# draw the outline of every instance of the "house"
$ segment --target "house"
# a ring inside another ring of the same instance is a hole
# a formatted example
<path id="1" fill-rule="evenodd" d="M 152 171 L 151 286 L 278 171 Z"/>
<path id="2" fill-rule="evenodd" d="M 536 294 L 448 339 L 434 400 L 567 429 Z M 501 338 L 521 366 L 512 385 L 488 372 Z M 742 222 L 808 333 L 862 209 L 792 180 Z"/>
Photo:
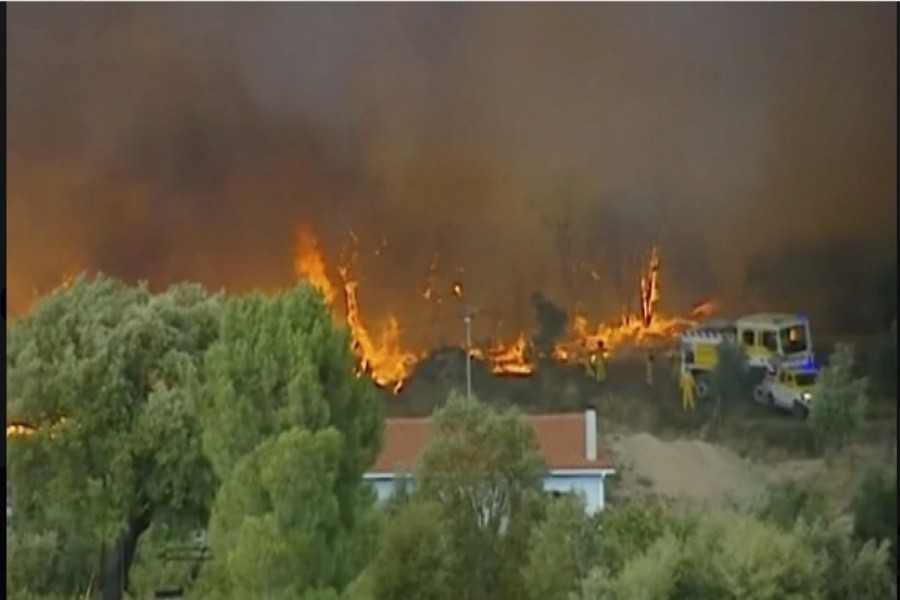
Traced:
<path id="1" fill-rule="evenodd" d="M 540 450 L 548 469 L 544 479 L 544 490 L 549 493 L 575 492 L 583 496 L 588 512 L 593 513 L 603 509 L 605 504 L 605 481 L 615 471 L 609 458 L 598 445 L 596 410 L 590 409 L 582 413 L 530 415 L 525 418 L 535 431 Z M 375 487 L 380 502 L 386 499 L 393 493 L 396 478 L 414 471 L 416 462 L 429 441 L 430 423 L 428 418 L 395 418 L 386 420 L 383 448 L 375 463 L 363 477 Z"/>

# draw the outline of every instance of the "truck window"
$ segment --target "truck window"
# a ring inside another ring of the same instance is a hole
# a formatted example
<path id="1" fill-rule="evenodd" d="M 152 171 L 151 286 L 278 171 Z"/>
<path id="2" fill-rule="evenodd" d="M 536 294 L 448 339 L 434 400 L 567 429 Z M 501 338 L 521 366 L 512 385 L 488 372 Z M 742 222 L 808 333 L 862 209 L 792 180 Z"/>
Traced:
<path id="1" fill-rule="evenodd" d="M 768 350 L 774 352 L 778 352 L 778 343 L 776 333 L 772 331 L 764 331 L 762 334 L 762 345 Z"/>
<path id="2" fill-rule="evenodd" d="M 742 332 L 742 344 L 746 346 L 753 346 L 755 342 L 754 337 L 755 339 L 754 331 L 750 330 L 745 330 L 747 331 Z"/>
<path id="3" fill-rule="evenodd" d="M 779 330 L 779 335 L 782 351 L 788 354 L 808 351 L 808 343 L 806 333 L 806 327 L 803 325 L 796 325 Z"/>

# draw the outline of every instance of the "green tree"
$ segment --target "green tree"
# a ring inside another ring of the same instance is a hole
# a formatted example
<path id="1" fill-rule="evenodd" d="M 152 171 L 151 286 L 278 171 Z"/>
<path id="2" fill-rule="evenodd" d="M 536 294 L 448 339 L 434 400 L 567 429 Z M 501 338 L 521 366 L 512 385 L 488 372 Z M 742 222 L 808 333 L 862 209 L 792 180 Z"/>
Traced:
<path id="1" fill-rule="evenodd" d="M 373 567 L 372 579 L 380 583 L 375 587 L 376 599 L 401 597 L 422 585 L 422 594 L 432 595 L 436 581 L 456 599 L 524 598 L 521 569 L 527 558 L 528 542 L 533 525 L 539 520 L 543 499 L 541 479 L 544 471 L 533 430 L 515 411 L 496 412 L 482 403 L 451 394 L 446 404 L 434 413 L 431 440 L 420 459 L 415 472 L 416 484 L 410 499 L 393 518 L 406 530 L 417 528 L 440 549 L 440 565 L 436 573 L 418 575 L 419 579 L 405 579 L 395 585 L 383 583 L 391 581 L 389 565 L 395 565 L 411 552 L 402 540 L 410 540 L 414 534 L 395 534 L 386 540 Z M 422 503 L 435 507 L 437 528 L 426 524 L 423 512 L 409 516 L 409 511 L 424 511 Z"/>
<path id="2" fill-rule="evenodd" d="M 523 578 L 529 597 L 538 600 L 566 600 L 597 562 L 599 554 L 599 538 L 597 529 L 585 510 L 584 502 L 577 496 L 566 494 L 554 500 L 549 504 L 546 518 L 532 532 L 527 563 L 523 570 Z"/>
<path id="3" fill-rule="evenodd" d="M 437 503 L 420 501 L 404 506 L 387 525 L 380 546 L 379 552 L 372 566 L 369 581 L 372 598 L 380 600 L 405 600 L 409 598 L 424 600 L 441 600 L 454 598 L 456 591 L 444 584 L 444 560 L 447 552 L 446 541 L 441 525 L 442 509 Z"/>
<path id="4" fill-rule="evenodd" d="M 857 378 L 854 373 L 854 351 L 852 345 L 842 344 L 837 346 L 829 361 L 829 365 L 819 373 L 813 393 L 813 400 L 810 413 L 810 421 L 821 448 L 830 455 L 832 451 L 840 450 L 849 438 L 859 429 L 863 422 L 868 401 L 866 396 L 867 382 L 866 378 Z"/>
<path id="5" fill-rule="evenodd" d="M 220 490 L 209 529 L 213 554 L 226 578 L 217 582 L 216 598 L 281 597 L 305 598 L 309 593 L 321 593 L 341 582 L 341 562 L 351 549 L 341 523 L 338 497 L 333 493 L 342 447 L 342 436 L 333 428 L 314 432 L 293 428 L 262 443 L 253 451 L 242 457 Z"/>
<path id="6" fill-rule="evenodd" d="M 332 318 L 320 295 L 304 283 L 290 290 L 271 297 L 257 294 L 229 299 L 225 306 L 220 337 L 207 353 L 195 383 L 203 408 L 203 446 L 223 486 L 216 498 L 209 534 L 214 558 L 202 576 L 198 593 L 217 598 L 275 597 L 339 593 L 358 576 L 374 552 L 377 541 L 377 522 L 373 492 L 361 479 L 379 450 L 382 426 L 381 415 L 372 383 L 355 375 L 355 364 L 346 330 L 334 328 Z"/>
<path id="7" fill-rule="evenodd" d="M 449 584 L 461 599 L 523 597 L 520 570 L 526 559 L 529 535 L 543 503 L 542 480 L 544 468 L 533 429 L 515 410 L 497 412 L 477 400 L 451 394 L 446 404 L 433 415 L 433 438 L 424 451 L 416 470 L 417 487 L 414 495 L 419 499 L 438 503 L 442 508 L 443 522 L 448 548 L 444 563 Z"/>
<path id="8" fill-rule="evenodd" d="M 92 279 L 81 276 L 69 288 L 59 289 L 37 302 L 27 315 L 7 328 L 7 407 L 10 420 L 29 424 L 35 431 L 9 440 L 7 458 L 8 480 L 15 512 L 12 528 L 23 535 L 53 533 L 59 550 L 65 548 L 79 555 L 66 563 L 82 570 L 88 556 L 95 567 L 93 588 L 105 599 L 120 598 L 128 582 L 128 574 L 138 539 L 154 521 L 176 520 L 203 523 L 216 483 L 201 448 L 196 404 L 185 383 L 218 333 L 221 302 L 196 285 L 179 285 L 155 296 L 143 285 L 134 287 L 102 275 Z M 57 578 L 59 593 L 75 593 L 85 577 L 70 574 Z M 38 573 L 25 579 L 40 580 Z M 58 587 L 46 581 L 43 587 Z"/>
<path id="9" fill-rule="evenodd" d="M 854 532 L 859 540 L 889 541 L 894 566 L 897 561 L 897 530 L 898 514 L 897 479 L 895 471 L 875 467 L 866 473 L 857 491 L 852 504 L 854 519 Z"/>
<path id="10" fill-rule="evenodd" d="M 654 501 L 646 501 L 625 504 L 620 506 L 610 506 L 599 515 L 598 519 L 601 559 L 604 569 L 613 574 L 618 573 L 626 562 L 646 551 L 652 544 L 668 532 L 678 535 L 689 522 L 685 520 L 680 522 L 668 514 L 662 505 Z"/>

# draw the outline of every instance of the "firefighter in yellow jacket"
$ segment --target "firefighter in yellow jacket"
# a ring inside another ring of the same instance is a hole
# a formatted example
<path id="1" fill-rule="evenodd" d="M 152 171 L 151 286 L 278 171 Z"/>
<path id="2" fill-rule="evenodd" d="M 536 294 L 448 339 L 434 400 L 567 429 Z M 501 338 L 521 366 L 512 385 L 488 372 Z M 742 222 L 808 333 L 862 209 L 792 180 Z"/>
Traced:
<path id="1" fill-rule="evenodd" d="M 602 341 L 597 344 L 595 352 L 592 355 L 594 362 L 594 376 L 597 381 L 601 383 L 605 383 L 607 376 L 605 349 L 603 342 Z"/>
<path id="2" fill-rule="evenodd" d="M 689 370 L 685 370 L 681 375 L 680 380 L 680 384 L 682 399 L 682 408 L 685 410 L 695 410 L 695 393 L 696 383 L 692 374 Z"/>
<path id="3" fill-rule="evenodd" d="M 588 376 L 601 383 L 606 382 L 606 368 L 602 341 L 595 350 L 588 352 L 585 365 Z"/>

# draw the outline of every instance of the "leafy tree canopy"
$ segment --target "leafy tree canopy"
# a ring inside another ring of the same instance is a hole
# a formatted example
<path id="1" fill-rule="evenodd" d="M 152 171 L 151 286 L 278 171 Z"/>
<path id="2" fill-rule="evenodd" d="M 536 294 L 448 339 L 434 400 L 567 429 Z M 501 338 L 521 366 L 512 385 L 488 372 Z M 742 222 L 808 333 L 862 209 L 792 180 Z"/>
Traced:
<path id="1" fill-rule="evenodd" d="M 10 421 L 25 423 L 34 428 L 32 433 L 11 438 L 7 457 L 8 480 L 14 505 L 14 528 L 51 532 L 85 549 L 107 548 L 99 581 L 106 597 L 118 597 L 137 537 L 156 519 L 175 518 L 204 519 L 215 483 L 201 449 L 196 406 L 184 383 L 196 369 L 202 354 L 218 335 L 221 302 L 196 285 L 178 285 L 160 294 L 152 294 L 144 284 L 135 287 L 101 275 L 94 278 L 81 277 L 37 302 L 30 312 L 7 328 L 7 408 Z"/>
<path id="2" fill-rule="evenodd" d="M 361 478 L 379 450 L 382 422 L 372 383 L 354 375 L 354 361 L 345 331 L 336 329 L 320 294 L 303 284 L 275 296 L 252 295 L 230 298 L 225 306 L 220 337 L 207 353 L 194 384 L 203 406 L 203 446 L 223 486 L 217 495 L 209 532 L 214 558 L 199 584 L 204 594 L 213 598 L 304 597 L 336 594 L 357 577 L 374 552 L 378 523 L 373 511 L 374 495 Z"/>
<path id="3" fill-rule="evenodd" d="M 453 598 L 519 598 L 524 596 L 520 569 L 527 557 L 529 535 L 543 508 L 542 479 L 544 469 L 532 427 L 515 411 L 497 412 L 477 401 L 452 394 L 446 404 L 434 414 L 432 439 L 420 460 L 415 473 L 415 488 L 408 502 L 400 508 L 392 523 L 372 573 L 376 598 L 400 598 L 415 588 L 426 597 L 441 597 L 437 589 L 448 590 Z M 427 540 L 429 551 L 418 558 L 436 568 L 431 571 L 394 579 L 390 575 L 403 558 L 410 556 L 416 546 L 414 531 L 421 532 L 422 545 Z"/>

